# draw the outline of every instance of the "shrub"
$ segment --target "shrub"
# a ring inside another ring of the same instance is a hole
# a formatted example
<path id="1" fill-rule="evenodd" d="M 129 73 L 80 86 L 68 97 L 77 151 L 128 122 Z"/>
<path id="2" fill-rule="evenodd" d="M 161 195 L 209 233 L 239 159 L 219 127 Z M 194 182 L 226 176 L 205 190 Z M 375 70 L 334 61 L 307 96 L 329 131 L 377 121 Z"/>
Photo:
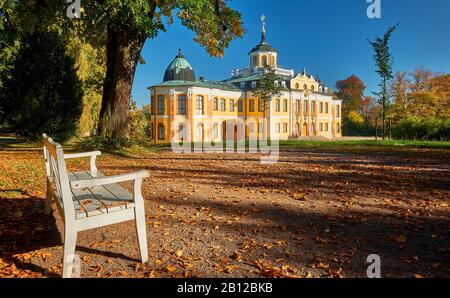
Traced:
<path id="1" fill-rule="evenodd" d="M 15 60 L 11 75 L 5 80 L 0 100 L 0 104 L 4 119 L 14 132 L 29 139 L 39 139 L 43 131 L 62 143 L 75 133 L 82 109 L 82 86 L 75 72 L 73 59 L 66 55 L 64 45 L 56 33 L 42 32 L 34 32 L 23 37 L 20 49 Z"/>
<path id="2" fill-rule="evenodd" d="M 450 118 L 426 118 L 422 119 L 412 118 L 408 118 L 403 120 L 393 127 L 393 136 L 397 139 L 420 140 L 432 140 L 441 141 L 450 140 Z"/>

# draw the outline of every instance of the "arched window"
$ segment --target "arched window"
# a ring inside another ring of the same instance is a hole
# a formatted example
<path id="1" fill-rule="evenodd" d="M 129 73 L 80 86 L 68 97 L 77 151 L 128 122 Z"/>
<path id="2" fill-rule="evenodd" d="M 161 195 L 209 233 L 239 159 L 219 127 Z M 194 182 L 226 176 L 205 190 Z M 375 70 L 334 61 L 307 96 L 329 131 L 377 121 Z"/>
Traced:
<path id="1" fill-rule="evenodd" d="M 304 113 L 306 114 L 308 111 L 308 103 L 305 99 L 304 104 Z"/>
<path id="2" fill-rule="evenodd" d="M 158 126 L 158 140 L 165 140 L 165 128 L 163 124 L 161 122 Z"/>
<path id="3" fill-rule="evenodd" d="M 300 89 L 300 87 L 299 83 L 296 83 L 295 85 L 295 89 Z"/>
<path id="4" fill-rule="evenodd" d="M 274 55 L 273 57 L 272 55 L 271 62 L 272 67 L 275 67 L 276 63 Z"/>
<path id="5" fill-rule="evenodd" d="M 197 126 L 196 137 L 197 141 L 203 141 L 203 124 L 201 123 L 200 122 Z"/>
<path id="6" fill-rule="evenodd" d="M 304 84 L 303 89 L 306 90 L 307 90 L 307 86 L 308 85 Z"/>
<path id="7" fill-rule="evenodd" d="M 315 90 L 315 86 L 313 85 L 311 85 L 311 90 L 314 91 Z"/>
<path id="8" fill-rule="evenodd" d="M 262 65 L 264 66 L 268 66 L 267 56 L 265 55 L 263 56 L 262 57 Z"/>
<path id="9" fill-rule="evenodd" d="M 310 132 L 313 133 L 315 132 L 315 124 L 316 123 L 312 122 L 310 128 Z"/>
<path id="10" fill-rule="evenodd" d="M 311 113 L 315 113 L 315 106 L 316 102 L 314 101 L 312 101 L 311 104 Z"/>
<path id="11" fill-rule="evenodd" d="M 184 124 L 180 124 L 178 127 L 178 137 L 181 142 L 182 140 L 183 142 L 185 133 L 184 128 Z"/>
<path id="12" fill-rule="evenodd" d="M 214 123 L 213 130 L 214 135 L 214 139 L 220 138 L 219 137 L 219 127 L 218 123 Z"/>

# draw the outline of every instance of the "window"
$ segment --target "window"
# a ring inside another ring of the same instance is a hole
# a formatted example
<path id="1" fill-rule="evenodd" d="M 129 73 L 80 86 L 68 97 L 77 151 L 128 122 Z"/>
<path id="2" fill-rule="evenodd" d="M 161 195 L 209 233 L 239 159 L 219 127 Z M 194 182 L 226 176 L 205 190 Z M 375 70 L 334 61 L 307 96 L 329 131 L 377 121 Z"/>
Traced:
<path id="1" fill-rule="evenodd" d="M 254 103 L 254 99 L 250 99 L 249 104 L 249 110 L 250 112 L 254 112 L 254 107 L 255 109 Z"/>
<path id="2" fill-rule="evenodd" d="M 160 115 L 164 115 L 165 113 L 165 99 L 163 95 L 159 95 L 158 98 L 158 105 L 157 103 L 158 109 L 157 114 Z"/>
<path id="3" fill-rule="evenodd" d="M 308 85 L 304 84 L 303 89 L 306 90 L 307 90 L 307 86 Z"/>
<path id="4" fill-rule="evenodd" d="M 336 117 L 339 118 L 340 116 L 340 105 L 337 105 L 336 110 Z"/>
<path id="5" fill-rule="evenodd" d="M 246 86 L 246 82 L 241 82 L 240 85 L 240 86 L 243 90 Z"/>
<path id="6" fill-rule="evenodd" d="M 300 100 L 296 100 L 296 109 L 298 114 L 300 114 L 301 105 L 301 101 Z"/>
<path id="7" fill-rule="evenodd" d="M 286 88 L 286 82 L 284 81 L 282 81 L 281 84 L 283 88 Z"/>
<path id="8" fill-rule="evenodd" d="M 213 106 L 214 111 L 218 111 L 219 108 L 218 107 L 219 103 L 218 98 L 214 98 L 214 108 Z"/>
<path id="9" fill-rule="evenodd" d="M 220 110 L 222 111 L 226 111 L 226 107 L 225 100 L 223 97 L 220 101 Z"/>
<path id="10" fill-rule="evenodd" d="M 319 107 L 319 113 L 323 113 L 323 102 L 320 102 Z"/>
<path id="11" fill-rule="evenodd" d="M 254 133 L 255 131 L 255 124 L 253 123 L 249 123 L 249 127 L 248 125 L 249 129 L 249 133 Z"/>
<path id="12" fill-rule="evenodd" d="M 315 124 L 313 121 L 310 126 L 310 132 L 313 133 L 315 132 Z"/>
<path id="13" fill-rule="evenodd" d="M 234 107 L 235 101 L 232 99 L 231 98 L 229 103 L 230 105 L 230 112 L 234 112 L 235 110 L 235 105 Z"/>
<path id="14" fill-rule="evenodd" d="M 200 122 L 197 126 L 196 135 L 196 139 L 199 141 L 203 141 L 203 124 L 201 123 Z"/>
<path id="15" fill-rule="evenodd" d="M 258 111 L 260 112 L 264 112 L 264 100 L 260 99 L 259 98 L 259 102 Z"/>
<path id="16" fill-rule="evenodd" d="M 305 99 L 304 104 L 304 113 L 306 114 L 308 111 L 308 103 Z"/>
<path id="17" fill-rule="evenodd" d="M 337 123 L 336 128 L 337 129 L 337 133 L 340 133 L 340 128 L 341 130 L 340 125 L 340 123 Z"/>
<path id="18" fill-rule="evenodd" d="M 279 85 L 279 81 L 277 79 L 274 83 L 276 87 L 277 86 L 278 88 Z"/>
<path id="19" fill-rule="evenodd" d="M 287 112 L 288 110 L 288 101 L 289 100 L 285 99 L 283 101 L 283 112 Z"/>
<path id="20" fill-rule="evenodd" d="M 260 134 L 264 133 L 265 129 L 265 126 L 263 122 L 261 123 L 259 123 L 258 128 L 258 133 Z"/>
<path id="21" fill-rule="evenodd" d="M 324 123 L 324 129 L 327 133 L 329 129 L 328 124 L 329 123 Z"/>
<path id="22" fill-rule="evenodd" d="M 219 138 L 219 127 L 218 123 L 214 123 L 213 129 L 214 137 L 215 139 Z"/>
<path id="23" fill-rule="evenodd" d="M 238 102 L 238 112 L 243 112 L 243 103 L 241 99 L 239 99 Z"/>
<path id="24" fill-rule="evenodd" d="M 275 104 L 275 111 L 278 112 L 280 111 L 280 99 L 276 99 Z"/>
<path id="25" fill-rule="evenodd" d="M 183 140 L 184 138 L 184 125 L 182 124 L 181 123 L 178 127 L 178 135 L 180 140 Z"/>
<path id="26" fill-rule="evenodd" d="M 165 128 L 163 124 L 159 124 L 158 127 L 158 139 L 161 140 L 165 140 Z"/>
<path id="27" fill-rule="evenodd" d="M 262 65 L 264 66 L 268 66 L 267 56 L 263 55 L 265 56 L 262 56 Z"/>
<path id="28" fill-rule="evenodd" d="M 256 81 L 252 81 L 252 88 L 256 88 L 257 84 L 257 82 Z"/>
<path id="29" fill-rule="evenodd" d="M 202 115 L 204 114 L 204 101 L 203 96 L 197 96 L 197 103 L 196 101 L 197 109 L 197 114 Z"/>
<path id="30" fill-rule="evenodd" d="M 258 57 L 257 56 L 253 56 L 253 66 L 258 66 Z"/>
<path id="31" fill-rule="evenodd" d="M 297 82 L 295 85 L 295 89 L 300 89 L 300 86 Z"/>
<path id="32" fill-rule="evenodd" d="M 283 133 L 287 133 L 288 131 L 288 124 L 287 123 L 283 123 Z"/>
<path id="33" fill-rule="evenodd" d="M 315 86 L 313 85 L 311 85 L 311 90 L 314 91 L 315 90 Z"/>
<path id="34" fill-rule="evenodd" d="M 274 55 L 271 59 L 271 64 L 274 68 L 276 64 L 276 63 Z"/>
<path id="35" fill-rule="evenodd" d="M 328 115 L 329 109 L 329 104 L 327 103 L 325 103 L 325 113 L 327 113 Z"/>
<path id="36" fill-rule="evenodd" d="M 319 123 L 319 131 L 323 131 L 323 124 L 321 123 Z"/>
<path id="37" fill-rule="evenodd" d="M 280 133 L 280 123 L 276 123 L 275 130 L 276 133 Z"/>
<path id="38" fill-rule="evenodd" d="M 178 96 L 178 115 L 186 115 L 186 97 L 185 95 L 182 95 Z"/>
<path id="39" fill-rule="evenodd" d="M 311 104 L 311 113 L 315 113 L 315 101 L 312 101 Z"/>

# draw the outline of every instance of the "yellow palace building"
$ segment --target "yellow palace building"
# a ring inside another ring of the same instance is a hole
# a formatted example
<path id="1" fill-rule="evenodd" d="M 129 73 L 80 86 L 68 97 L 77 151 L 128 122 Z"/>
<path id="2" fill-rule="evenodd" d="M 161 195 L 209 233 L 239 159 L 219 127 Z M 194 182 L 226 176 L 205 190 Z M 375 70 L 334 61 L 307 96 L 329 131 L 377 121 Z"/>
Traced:
<path id="1" fill-rule="evenodd" d="M 222 81 L 210 81 L 203 78 L 197 79 L 193 68 L 181 52 L 175 58 L 166 69 L 162 83 L 149 87 L 151 110 L 151 138 L 154 143 L 168 143 L 182 135 L 194 142 L 215 142 L 224 140 L 231 135 L 226 125 L 238 121 L 245 123 L 245 137 L 263 133 L 271 139 L 283 140 L 317 136 L 330 139 L 341 136 L 341 100 L 334 98 L 332 90 L 323 84 L 319 79 L 307 74 L 306 70 L 296 75 L 292 69 L 284 69 L 278 66 L 278 51 L 267 43 L 265 25 L 263 20 L 261 42 L 249 52 L 249 68 L 232 70 L 232 77 Z M 267 66 L 274 68 L 279 79 L 276 83 L 281 85 L 283 90 L 280 97 L 273 99 L 266 105 L 251 93 L 256 86 L 263 71 Z"/>

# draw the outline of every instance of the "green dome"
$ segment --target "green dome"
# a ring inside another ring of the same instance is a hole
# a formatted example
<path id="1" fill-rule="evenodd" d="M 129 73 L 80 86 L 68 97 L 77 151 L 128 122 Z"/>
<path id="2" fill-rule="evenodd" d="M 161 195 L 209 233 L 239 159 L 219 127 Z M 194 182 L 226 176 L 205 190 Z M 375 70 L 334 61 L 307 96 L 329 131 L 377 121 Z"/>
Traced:
<path id="1" fill-rule="evenodd" d="M 192 67 L 181 52 L 181 48 L 179 53 L 171 63 L 170 63 L 165 72 L 163 82 L 170 81 L 192 81 L 192 82 L 196 81 L 195 75 L 194 71 Z"/>
<path id="2" fill-rule="evenodd" d="M 250 54 L 256 52 L 277 52 L 277 50 L 267 43 L 266 34 L 265 32 L 262 32 L 261 42 L 248 53 Z"/>

